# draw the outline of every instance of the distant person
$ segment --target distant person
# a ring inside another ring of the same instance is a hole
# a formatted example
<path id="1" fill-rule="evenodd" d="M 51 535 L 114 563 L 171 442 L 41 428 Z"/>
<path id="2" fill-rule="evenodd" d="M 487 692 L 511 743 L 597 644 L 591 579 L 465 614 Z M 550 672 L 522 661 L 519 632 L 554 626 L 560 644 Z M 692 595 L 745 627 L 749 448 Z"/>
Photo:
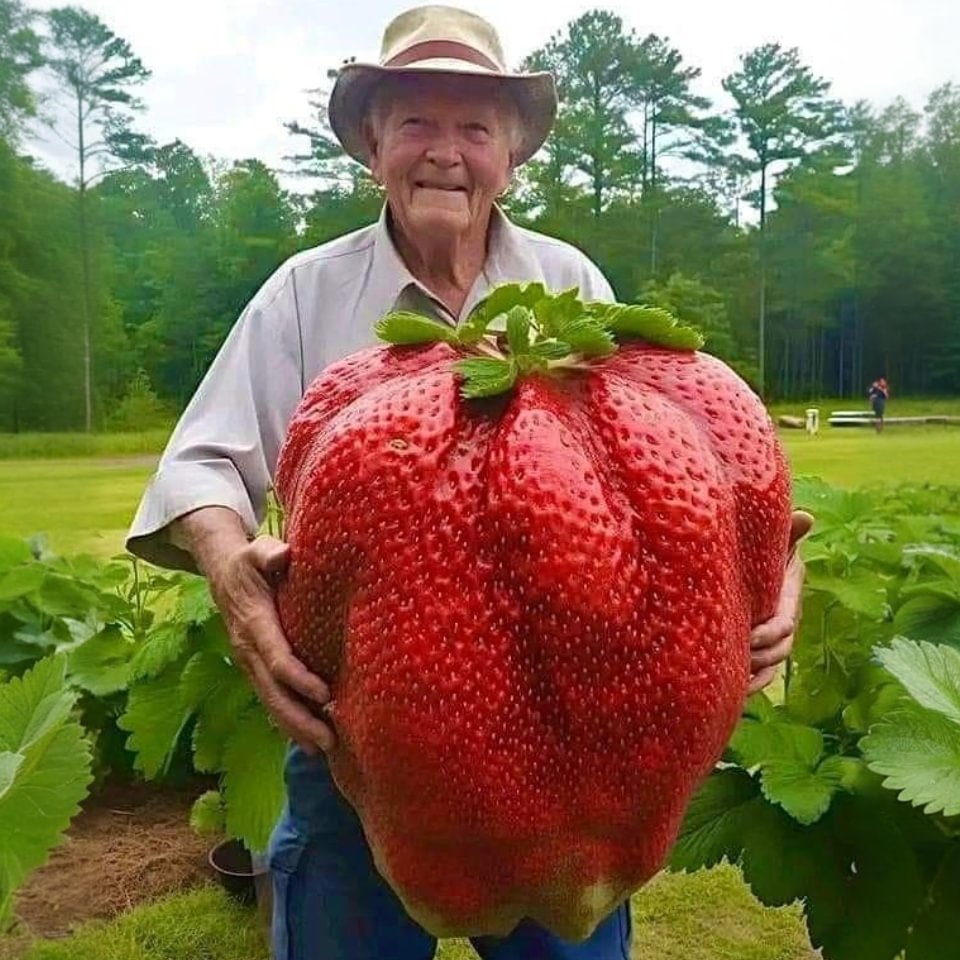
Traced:
<path id="1" fill-rule="evenodd" d="M 889 394 L 889 388 L 886 379 L 881 377 L 872 383 L 868 392 L 868 396 L 871 402 L 872 408 L 875 418 L 875 428 L 878 433 L 882 432 L 884 423 L 885 409 Z"/>

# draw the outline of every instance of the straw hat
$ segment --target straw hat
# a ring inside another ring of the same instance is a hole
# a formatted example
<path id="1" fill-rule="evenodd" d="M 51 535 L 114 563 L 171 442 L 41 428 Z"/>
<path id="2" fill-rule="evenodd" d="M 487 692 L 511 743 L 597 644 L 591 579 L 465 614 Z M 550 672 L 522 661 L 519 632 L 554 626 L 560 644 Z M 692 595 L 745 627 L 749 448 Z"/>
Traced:
<path id="1" fill-rule="evenodd" d="M 349 62 L 341 67 L 330 98 L 329 115 L 331 127 L 346 151 L 361 163 L 368 164 L 366 141 L 363 134 L 363 123 L 374 88 L 384 79 L 398 74 L 421 73 L 455 74 L 496 77 L 503 83 L 516 101 L 520 114 L 521 142 L 514 157 L 517 165 L 526 161 L 542 146 L 550 131 L 557 111 L 557 97 L 553 76 L 548 72 L 516 73 L 506 70 L 501 44 L 494 28 L 482 18 L 461 9 L 445 6 L 434 5 L 415 8 L 401 14 L 388 24 L 383 36 L 379 64 Z"/>

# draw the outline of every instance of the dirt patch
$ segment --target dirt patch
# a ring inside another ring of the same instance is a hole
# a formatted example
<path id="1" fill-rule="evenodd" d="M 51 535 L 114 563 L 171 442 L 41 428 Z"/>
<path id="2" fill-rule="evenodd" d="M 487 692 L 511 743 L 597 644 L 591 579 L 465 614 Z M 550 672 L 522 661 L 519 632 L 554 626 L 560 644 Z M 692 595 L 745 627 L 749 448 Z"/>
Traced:
<path id="1" fill-rule="evenodd" d="M 142 784 L 109 784 L 88 801 L 71 825 L 66 842 L 53 853 L 48 864 L 33 874 L 17 898 L 15 912 L 19 921 L 33 936 L 51 938 L 66 936 L 78 923 L 95 918 L 107 919 L 135 905 L 189 887 L 213 877 L 206 855 L 214 841 L 199 837 L 189 828 L 189 812 L 193 801 L 206 787 L 174 789 Z"/>

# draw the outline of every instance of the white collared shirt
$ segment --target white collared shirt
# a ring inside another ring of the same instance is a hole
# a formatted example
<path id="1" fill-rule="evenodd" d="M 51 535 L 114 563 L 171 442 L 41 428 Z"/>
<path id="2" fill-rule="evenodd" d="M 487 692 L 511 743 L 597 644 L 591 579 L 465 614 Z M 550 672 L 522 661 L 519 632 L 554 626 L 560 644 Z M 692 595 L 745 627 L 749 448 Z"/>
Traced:
<path id="1" fill-rule="evenodd" d="M 569 244 L 513 225 L 498 208 L 494 208 L 486 264 L 456 318 L 408 271 L 388 231 L 386 204 L 377 223 L 291 257 L 265 282 L 240 315 L 177 424 L 146 489 L 126 539 L 127 550 L 159 566 L 196 571 L 192 557 L 168 541 L 168 525 L 182 515 L 205 506 L 225 506 L 238 513 L 249 536 L 255 535 L 265 517 L 267 496 L 286 429 L 306 387 L 332 362 L 379 342 L 373 328 L 378 320 L 396 307 L 414 308 L 456 325 L 496 284 L 540 281 L 553 292 L 578 287 L 583 300 L 614 300 L 613 290 L 598 268 L 580 251 Z"/>

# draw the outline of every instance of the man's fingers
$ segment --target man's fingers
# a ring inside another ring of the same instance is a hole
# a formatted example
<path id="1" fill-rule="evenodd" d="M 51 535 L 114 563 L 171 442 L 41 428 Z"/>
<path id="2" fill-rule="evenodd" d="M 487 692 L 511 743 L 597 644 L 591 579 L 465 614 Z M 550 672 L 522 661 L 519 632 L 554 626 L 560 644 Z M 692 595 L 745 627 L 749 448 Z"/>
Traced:
<path id="1" fill-rule="evenodd" d="M 801 510 L 797 510 L 792 512 L 791 519 L 790 544 L 791 551 L 799 541 L 809 533 L 813 526 L 815 519 L 810 513 Z"/>
<path id="2" fill-rule="evenodd" d="M 764 623 L 757 626 L 751 633 L 750 644 L 752 650 L 758 650 L 777 645 L 784 639 L 792 635 L 795 629 L 795 622 L 792 616 L 779 612 L 774 617 Z"/>
<path id="3" fill-rule="evenodd" d="M 273 537 L 267 536 L 261 536 L 251 543 L 249 547 L 251 559 L 256 568 L 270 584 L 287 569 L 290 559 L 290 548 L 288 544 Z"/>
<path id="4" fill-rule="evenodd" d="M 261 651 L 269 673 L 279 683 L 294 690 L 305 698 L 321 704 L 327 703 L 330 698 L 330 691 L 322 679 L 307 669 L 304 664 L 292 655 L 285 641 L 282 649 L 275 640 L 270 646 L 269 652 Z"/>
<path id="5" fill-rule="evenodd" d="M 255 657 L 249 661 L 255 685 L 265 708 L 280 728 L 287 736 L 306 748 L 310 746 L 327 751 L 333 747 L 335 739 L 334 734 L 329 725 L 313 715 L 308 708 L 291 697 L 271 676 L 265 665 Z"/>
<path id="6" fill-rule="evenodd" d="M 789 656 L 793 643 L 792 631 L 770 646 L 754 647 L 751 652 L 751 670 L 755 672 L 766 667 L 775 667 Z"/>
<path id="7" fill-rule="evenodd" d="M 777 666 L 771 666 L 763 669 L 752 677 L 749 687 L 750 694 L 757 692 L 770 684 L 773 680 L 777 671 Z"/>

